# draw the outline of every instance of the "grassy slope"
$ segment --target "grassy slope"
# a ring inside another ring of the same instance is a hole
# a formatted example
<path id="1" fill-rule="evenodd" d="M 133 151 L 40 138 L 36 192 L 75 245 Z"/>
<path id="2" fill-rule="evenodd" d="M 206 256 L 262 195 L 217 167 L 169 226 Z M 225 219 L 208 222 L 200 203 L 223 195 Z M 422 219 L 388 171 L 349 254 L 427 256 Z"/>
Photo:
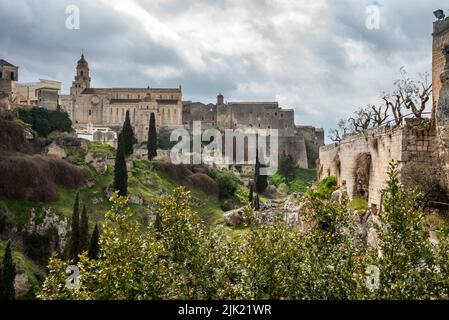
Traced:
<path id="1" fill-rule="evenodd" d="M 19 251 L 13 249 L 13 260 L 16 265 L 16 271 L 18 275 L 24 272 L 28 275 L 29 280 L 32 287 L 28 293 L 18 298 L 22 299 L 30 299 L 34 298 L 36 293 L 40 287 L 39 279 L 44 279 L 44 270 L 23 254 Z M 7 243 L 0 241 L 0 256 L 3 257 L 5 248 Z"/>
<path id="2" fill-rule="evenodd" d="M 305 169 L 299 168 L 296 169 L 294 178 L 289 181 L 288 186 L 289 192 L 297 192 L 302 193 L 307 192 L 308 186 L 309 188 L 316 178 L 316 169 Z M 269 178 L 269 180 L 278 187 L 285 182 L 284 176 L 278 173 L 277 173 Z"/>

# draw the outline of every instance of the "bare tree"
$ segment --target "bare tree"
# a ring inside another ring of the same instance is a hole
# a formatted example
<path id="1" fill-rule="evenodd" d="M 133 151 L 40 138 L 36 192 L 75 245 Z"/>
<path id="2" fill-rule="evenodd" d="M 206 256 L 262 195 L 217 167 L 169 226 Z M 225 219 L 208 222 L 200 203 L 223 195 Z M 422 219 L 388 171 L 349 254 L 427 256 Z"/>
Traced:
<path id="1" fill-rule="evenodd" d="M 426 107 L 427 102 L 429 101 L 432 94 L 432 84 L 428 80 L 429 76 L 426 74 L 422 76 L 422 80 L 417 80 L 407 77 L 406 71 L 401 67 L 401 71 L 403 78 L 395 82 L 396 87 L 397 86 L 396 92 L 400 97 L 403 104 L 407 109 L 412 111 L 413 115 L 418 119 L 421 119 L 423 113 Z"/>
<path id="2" fill-rule="evenodd" d="M 328 136 L 330 140 L 334 142 L 341 143 L 341 142 L 346 134 L 350 132 L 350 127 L 347 120 L 345 120 L 341 119 L 337 124 L 337 128 L 335 129 L 330 129 L 329 132 Z"/>
<path id="3" fill-rule="evenodd" d="M 350 117 L 349 120 L 353 128 L 355 133 L 361 133 L 370 128 L 371 122 L 373 116 L 373 112 L 371 108 L 369 106 L 367 107 L 359 108 L 358 110 L 354 112 L 354 117 Z"/>
<path id="4" fill-rule="evenodd" d="M 379 106 L 371 105 L 372 113 L 372 117 L 371 119 L 375 126 L 380 126 L 388 119 L 389 113 L 388 115 L 389 108 L 388 104 L 384 106 L 382 105 Z"/>
<path id="5" fill-rule="evenodd" d="M 394 94 L 386 94 L 384 93 L 382 98 L 385 102 L 386 109 L 391 109 L 392 112 L 394 117 L 395 123 L 396 125 L 400 125 L 402 124 L 403 116 L 401 110 L 402 110 L 403 102 L 400 95 Z"/>

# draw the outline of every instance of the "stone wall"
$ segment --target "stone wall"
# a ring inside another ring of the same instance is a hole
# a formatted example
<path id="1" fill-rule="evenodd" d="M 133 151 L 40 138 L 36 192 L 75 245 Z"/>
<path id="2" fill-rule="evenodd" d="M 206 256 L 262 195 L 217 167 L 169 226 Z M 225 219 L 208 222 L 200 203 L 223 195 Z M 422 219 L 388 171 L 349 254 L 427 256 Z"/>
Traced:
<path id="1" fill-rule="evenodd" d="M 387 173 L 389 164 L 392 160 L 398 161 L 400 170 L 406 165 L 417 163 L 421 165 L 432 167 L 435 162 L 433 157 L 436 145 L 436 140 L 434 134 L 412 121 L 408 121 L 403 128 L 394 129 L 390 127 L 385 127 L 374 129 L 363 134 L 348 136 L 339 144 L 333 144 L 321 148 L 318 172 L 320 179 L 330 176 L 336 176 L 340 186 L 345 184 L 350 198 L 361 197 L 357 189 L 365 181 L 360 181 L 360 172 L 356 172 L 360 165 L 361 155 L 369 155 L 371 160 L 367 174 L 367 200 L 369 205 L 380 207 L 382 201 L 381 196 L 381 190 L 385 188 L 388 177 Z"/>
<path id="2" fill-rule="evenodd" d="M 442 21 L 438 21 L 434 22 L 433 44 L 432 47 L 432 72 L 433 94 L 433 101 L 435 107 L 437 104 L 441 88 L 440 75 L 444 68 L 445 63 L 445 59 L 442 52 L 445 44 L 449 44 L 449 17 Z"/>

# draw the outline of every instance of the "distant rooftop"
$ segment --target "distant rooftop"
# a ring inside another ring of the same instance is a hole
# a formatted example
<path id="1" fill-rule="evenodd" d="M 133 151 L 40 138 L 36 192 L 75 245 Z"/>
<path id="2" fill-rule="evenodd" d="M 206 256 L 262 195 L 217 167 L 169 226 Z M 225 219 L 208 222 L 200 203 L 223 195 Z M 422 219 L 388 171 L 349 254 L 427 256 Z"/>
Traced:
<path id="1" fill-rule="evenodd" d="M 13 67 L 17 68 L 18 67 L 10 63 L 3 59 L 0 59 L 0 66 L 6 66 Z"/>

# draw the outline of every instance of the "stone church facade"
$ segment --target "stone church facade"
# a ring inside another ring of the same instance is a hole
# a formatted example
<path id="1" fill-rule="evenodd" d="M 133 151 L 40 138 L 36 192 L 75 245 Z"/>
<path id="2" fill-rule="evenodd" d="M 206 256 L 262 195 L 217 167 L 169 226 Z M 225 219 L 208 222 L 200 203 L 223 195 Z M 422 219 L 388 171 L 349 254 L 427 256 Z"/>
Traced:
<path id="1" fill-rule="evenodd" d="M 126 114 L 129 110 L 131 123 L 135 131 L 136 137 L 139 142 L 147 140 L 149 121 L 151 113 L 155 114 L 157 128 L 164 127 L 174 128 L 182 126 L 182 92 L 181 87 L 174 88 L 92 88 L 88 63 L 83 54 L 77 64 L 75 77 L 70 90 L 70 95 L 64 95 L 60 96 L 60 102 L 61 106 L 70 116 L 75 128 L 83 129 L 90 125 L 97 127 L 109 127 L 114 130 L 119 131 L 123 124 Z"/>

